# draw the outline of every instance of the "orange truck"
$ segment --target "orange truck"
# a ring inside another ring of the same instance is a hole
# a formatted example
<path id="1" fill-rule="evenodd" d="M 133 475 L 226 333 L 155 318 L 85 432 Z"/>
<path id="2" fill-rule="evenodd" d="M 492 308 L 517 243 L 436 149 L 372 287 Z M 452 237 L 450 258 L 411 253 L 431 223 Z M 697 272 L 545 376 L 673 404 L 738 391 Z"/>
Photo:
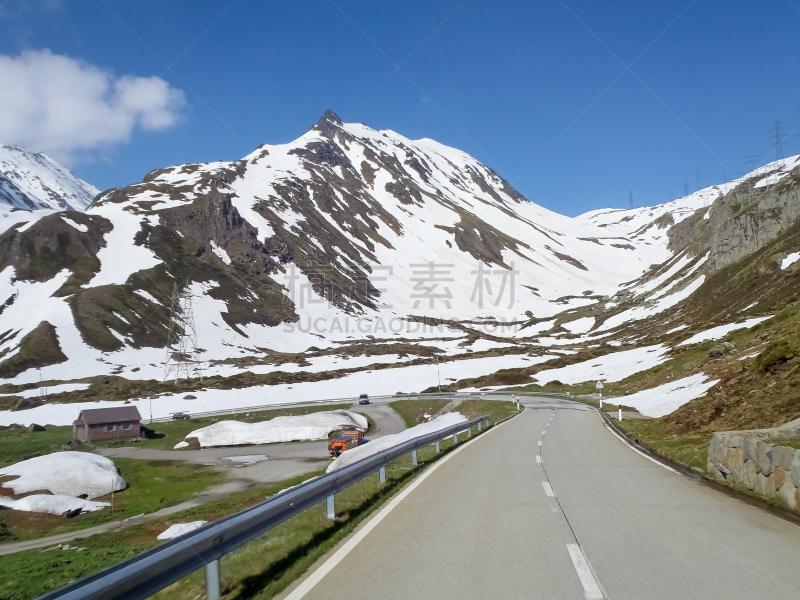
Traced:
<path id="1" fill-rule="evenodd" d="M 354 447 L 360 446 L 369 441 L 364 439 L 362 431 L 352 430 L 340 430 L 332 433 L 328 448 L 331 460 L 335 459 L 344 451 Z"/>

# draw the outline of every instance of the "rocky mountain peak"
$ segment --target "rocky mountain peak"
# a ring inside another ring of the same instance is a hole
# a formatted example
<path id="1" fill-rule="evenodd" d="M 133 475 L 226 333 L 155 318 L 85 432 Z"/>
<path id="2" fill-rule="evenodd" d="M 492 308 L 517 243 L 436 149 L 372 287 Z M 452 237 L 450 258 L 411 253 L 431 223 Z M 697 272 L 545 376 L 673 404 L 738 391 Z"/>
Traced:
<path id="1" fill-rule="evenodd" d="M 328 109 L 323 115 L 312 129 L 320 131 L 324 136 L 330 139 L 334 139 L 336 131 L 341 130 L 343 123 L 336 113 Z"/>

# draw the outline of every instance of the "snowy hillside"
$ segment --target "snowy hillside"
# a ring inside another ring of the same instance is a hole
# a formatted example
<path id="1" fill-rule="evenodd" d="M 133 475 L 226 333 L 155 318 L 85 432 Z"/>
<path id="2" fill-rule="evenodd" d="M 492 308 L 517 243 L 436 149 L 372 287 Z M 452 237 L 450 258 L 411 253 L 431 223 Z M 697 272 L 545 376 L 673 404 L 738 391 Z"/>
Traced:
<path id="1" fill-rule="evenodd" d="M 83 211 L 100 191 L 96 188 L 73 176 L 70 172 L 42 153 L 32 153 L 18 147 L 0 145 L 0 203 L 12 208 L 28 210 L 46 209 Z"/>
<path id="2" fill-rule="evenodd" d="M 766 168 L 723 186 L 714 186 L 667 204 L 628 211 L 594 211 L 574 219 L 553 213 L 525 199 L 496 173 L 463 152 L 427 139 L 411 140 L 393 132 L 342 122 L 330 111 L 304 135 L 288 144 L 261 147 L 239 161 L 174 166 L 149 173 L 141 183 L 104 192 L 86 212 L 8 212 L 0 227 L 0 377 L 17 386 L 48 379 L 55 398 L 69 401 L 158 397 L 153 414 L 273 401 L 412 391 L 532 365 L 602 345 L 631 343 L 643 336 L 636 322 L 672 311 L 701 287 L 708 275 L 707 250 L 687 246 L 675 232 L 693 217 L 715 223 L 715 206 L 733 194 L 763 195 L 785 183 L 798 158 L 786 160 L 782 171 Z M 220 376 L 192 401 L 162 384 L 173 286 L 191 290 L 199 363 L 206 377 Z M 17 389 L 7 402 L 32 397 L 34 392 Z"/>

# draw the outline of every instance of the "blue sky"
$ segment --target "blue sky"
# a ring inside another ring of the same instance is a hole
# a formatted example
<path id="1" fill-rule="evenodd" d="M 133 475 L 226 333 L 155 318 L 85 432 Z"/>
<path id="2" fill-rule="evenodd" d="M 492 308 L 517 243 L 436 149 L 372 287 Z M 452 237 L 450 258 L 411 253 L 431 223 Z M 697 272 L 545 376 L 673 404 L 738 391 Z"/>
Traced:
<path id="1" fill-rule="evenodd" d="M 0 53 L 13 68 L 22 54 L 42 51 L 80 61 L 81 68 L 106 78 L 110 91 L 86 102 L 71 88 L 75 100 L 57 113 L 64 122 L 32 134 L 40 120 L 16 118 L 8 109 L 3 143 L 26 141 L 37 151 L 60 143 L 59 157 L 80 177 L 103 189 L 141 180 L 149 170 L 174 164 L 240 158 L 262 143 L 287 143 L 302 134 L 330 107 L 343 119 L 394 130 L 410 138 L 428 137 L 464 150 L 496 170 L 531 200 L 569 216 L 601 207 L 627 207 L 630 190 L 636 205 L 660 203 L 681 195 L 684 186 L 711 185 L 747 169 L 747 155 L 770 160 L 772 122 L 781 119 L 786 133 L 785 154 L 799 153 L 800 66 L 800 1 L 695 0 L 650 2 L 577 0 L 526 2 L 439 1 L 378 3 L 356 0 L 310 0 L 297 2 L 109 0 L 0 0 Z M 151 107 L 127 110 L 129 99 L 154 76 L 166 82 Z M 52 77 L 30 77 L 28 93 L 61 96 Z M 107 124 L 95 136 L 90 122 L 101 100 Z M 57 142 L 47 136 L 64 125 Z"/>

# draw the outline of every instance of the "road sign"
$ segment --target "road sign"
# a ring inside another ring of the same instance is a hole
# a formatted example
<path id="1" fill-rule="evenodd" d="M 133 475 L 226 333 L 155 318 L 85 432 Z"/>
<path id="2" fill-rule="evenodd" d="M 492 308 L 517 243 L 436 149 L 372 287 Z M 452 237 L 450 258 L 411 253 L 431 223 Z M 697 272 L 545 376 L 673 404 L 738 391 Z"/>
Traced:
<path id="1" fill-rule="evenodd" d="M 596 385 L 596 389 L 603 389 L 603 387 L 604 387 L 602 382 L 598 380 Z"/>

